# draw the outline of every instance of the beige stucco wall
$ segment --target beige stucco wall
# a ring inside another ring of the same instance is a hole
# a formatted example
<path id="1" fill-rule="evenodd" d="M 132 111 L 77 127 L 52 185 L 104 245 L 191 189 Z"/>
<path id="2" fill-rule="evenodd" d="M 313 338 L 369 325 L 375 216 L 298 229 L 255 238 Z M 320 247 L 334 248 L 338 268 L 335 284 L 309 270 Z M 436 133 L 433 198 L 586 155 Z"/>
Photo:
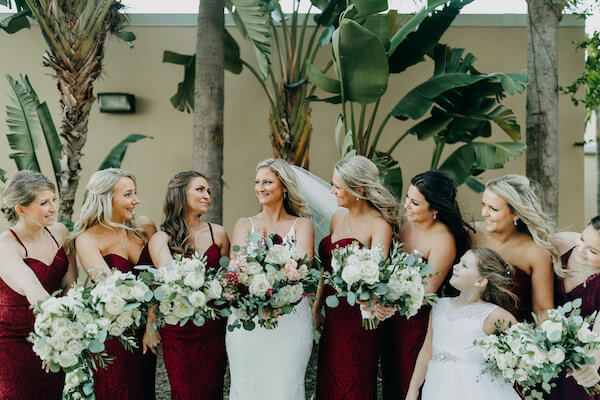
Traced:
<path id="1" fill-rule="evenodd" d="M 192 115 L 178 112 L 171 107 L 169 100 L 182 76 L 182 67 L 161 63 L 162 51 L 166 49 L 187 53 L 194 52 L 195 32 L 194 27 L 132 27 L 138 38 L 133 49 L 114 39 L 110 41 L 106 53 L 104 75 L 97 85 L 97 91 L 121 91 L 136 94 L 138 110 L 134 115 L 99 114 L 96 104 L 90 117 L 88 141 L 84 151 L 82 182 L 84 186 L 109 149 L 128 133 L 141 133 L 154 137 L 131 146 L 122 167 L 138 175 L 138 192 L 142 201 L 139 212 L 150 216 L 160 224 L 165 184 L 174 173 L 191 167 L 191 136 L 193 121 Z M 254 167 L 258 161 L 271 155 L 267 124 L 267 101 L 253 77 L 246 71 L 237 77 L 227 72 L 225 86 L 225 160 L 224 225 L 229 231 L 238 217 L 250 215 L 258 210 L 252 188 Z M 519 72 L 526 68 L 526 27 L 452 27 L 442 40 L 454 47 L 464 47 L 478 57 L 477 69 L 486 72 Z M 560 228 L 579 229 L 584 223 L 583 151 L 571 145 L 582 137 L 584 113 L 582 108 L 574 108 L 564 95 L 560 104 Z M 16 75 L 20 73 L 28 74 L 41 99 L 47 100 L 57 125 L 60 119 L 56 87 L 49 70 L 40 66 L 44 44 L 37 27 L 12 36 L 0 32 L 0 72 Z M 337 106 L 317 104 L 313 112 L 313 137 L 311 149 L 311 170 L 328 181 L 337 156 L 332 133 L 338 111 Z M 561 29 L 559 37 L 560 65 L 560 84 L 570 83 L 583 69 L 583 52 L 576 53 L 571 41 L 583 39 L 584 27 L 566 27 Z M 431 158 L 432 142 L 419 142 L 413 137 L 408 137 L 394 154 L 401 164 L 406 182 L 415 174 L 427 169 Z M 432 64 L 421 64 L 398 76 L 392 76 L 388 93 L 380 107 L 383 115 L 408 90 L 431 75 Z M 460 200 L 465 211 L 478 217 L 480 196 L 464 186 L 460 191 Z M 525 126 L 525 94 L 506 99 L 504 104 L 514 110 L 521 127 Z M 7 126 L 0 122 L 0 167 L 12 172 L 15 164 L 6 156 L 9 150 L 4 135 Z M 383 149 L 411 124 L 391 120 L 382 140 Z M 523 158 L 509 164 L 505 170 L 487 172 L 481 177 L 485 180 L 509 172 L 523 173 L 525 163 Z M 4 118 L 9 86 L 3 77 L 0 81 L 0 114 Z M 243 41 L 239 39 L 244 57 L 254 63 L 252 52 Z M 493 139 L 501 141 L 509 140 L 507 136 L 495 129 Z M 1 221 L 0 228 L 7 226 Z"/>

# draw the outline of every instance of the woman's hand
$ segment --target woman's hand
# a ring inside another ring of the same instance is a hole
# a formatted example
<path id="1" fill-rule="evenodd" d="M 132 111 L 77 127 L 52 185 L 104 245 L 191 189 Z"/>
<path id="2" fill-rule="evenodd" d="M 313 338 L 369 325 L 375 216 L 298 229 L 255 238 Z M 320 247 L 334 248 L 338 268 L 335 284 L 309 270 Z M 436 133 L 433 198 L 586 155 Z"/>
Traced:
<path id="1" fill-rule="evenodd" d="M 154 327 L 152 323 L 148 323 L 144 334 L 142 342 L 143 346 L 143 355 L 149 350 L 157 356 L 157 347 L 160 342 L 160 334 L 156 328 Z"/>
<path id="2" fill-rule="evenodd" d="M 568 374 L 574 378 L 578 384 L 584 387 L 591 387 L 600 382 L 600 376 L 598 373 L 596 365 L 588 365 L 590 364 L 584 366 L 580 369 L 573 371 Z"/>
<path id="3" fill-rule="evenodd" d="M 315 304 L 312 309 L 314 328 L 320 333 L 318 334 L 322 334 L 324 319 L 323 315 L 321 313 L 321 307 L 317 307 L 315 302 Z"/>
<path id="4" fill-rule="evenodd" d="M 376 307 L 372 310 L 370 305 L 368 301 L 364 301 L 358 300 L 357 303 L 361 305 L 361 309 L 366 312 L 371 312 L 371 318 L 376 318 L 381 321 L 383 321 L 391 317 L 395 314 L 396 310 L 394 307 L 383 306 L 376 301 L 374 303 Z"/>

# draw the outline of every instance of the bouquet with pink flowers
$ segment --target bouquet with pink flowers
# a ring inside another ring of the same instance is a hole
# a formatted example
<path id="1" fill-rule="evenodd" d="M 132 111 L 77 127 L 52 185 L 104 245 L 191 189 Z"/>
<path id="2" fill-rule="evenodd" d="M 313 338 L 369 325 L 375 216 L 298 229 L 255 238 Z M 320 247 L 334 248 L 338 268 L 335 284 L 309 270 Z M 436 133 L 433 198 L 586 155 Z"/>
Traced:
<path id="1" fill-rule="evenodd" d="M 262 237 L 258 232 L 252 232 L 247 240 L 247 245 L 242 247 L 234 246 L 234 257 L 230 260 L 226 271 L 221 276 L 221 284 L 223 288 L 223 295 L 230 307 L 230 312 L 237 318 L 227 327 L 231 331 L 236 328 L 242 327 L 247 330 L 254 330 L 257 321 L 259 325 L 267 329 L 276 328 L 280 316 L 291 313 L 293 309 L 306 295 L 314 294 L 319 277 L 319 272 L 311 268 L 311 262 L 307 256 L 302 256 L 297 248 L 291 243 L 282 243 L 278 236 Z"/>

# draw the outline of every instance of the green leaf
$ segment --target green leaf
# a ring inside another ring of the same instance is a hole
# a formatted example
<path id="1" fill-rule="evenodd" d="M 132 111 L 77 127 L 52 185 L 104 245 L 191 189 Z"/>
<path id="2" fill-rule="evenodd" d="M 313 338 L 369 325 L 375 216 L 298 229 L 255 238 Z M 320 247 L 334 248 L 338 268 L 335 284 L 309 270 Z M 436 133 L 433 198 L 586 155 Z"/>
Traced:
<path id="1" fill-rule="evenodd" d="M 6 182 L 7 178 L 6 177 L 6 171 L 0 168 L 0 181 L 2 182 Z"/>
<path id="2" fill-rule="evenodd" d="M 229 71 L 237 75 L 238 75 L 242 72 L 243 66 L 242 60 L 240 54 L 240 49 L 238 44 L 235 40 L 225 28 L 224 51 L 224 68 Z"/>
<path id="3" fill-rule="evenodd" d="M 130 134 L 113 148 L 106 157 L 101 164 L 97 170 L 102 170 L 108 168 L 120 168 L 129 144 L 134 143 L 140 140 L 147 138 L 153 138 L 147 135 L 135 134 Z"/>
<path id="4" fill-rule="evenodd" d="M 328 45 L 331 41 L 332 36 L 335 31 L 335 27 L 333 25 L 329 25 L 331 26 L 326 27 L 321 33 L 318 39 L 319 46 L 324 46 Z"/>
<path id="5" fill-rule="evenodd" d="M 327 27 L 335 25 L 340 15 L 346 8 L 346 0 L 311 0 L 312 4 L 319 9 L 322 10 L 321 14 L 317 15 L 314 20 L 319 25 Z"/>
<path id="6" fill-rule="evenodd" d="M 356 294 L 353 292 L 348 291 L 346 295 L 347 301 L 350 306 L 354 306 L 354 305 L 356 302 Z"/>
<path id="7" fill-rule="evenodd" d="M 384 11 L 388 8 L 388 0 L 349 0 L 349 3 L 353 4 L 356 9 L 360 15 L 370 15 L 378 13 Z"/>
<path id="8" fill-rule="evenodd" d="M 465 182 L 470 188 L 476 192 L 481 193 L 485 190 L 485 185 L 474 178 L 472 177 L 468 177 Z"/>
<path id="9" fill-rule="evenodd" d="M 7 138 L 11 149 L 16 151 L 8 156 L 14 160 L 19 170 L 27 169 L 40 172 L 40 169 L 35 150 L 39 145 L 41 129 L 37 115 L 37 103 L 32 95 L 29 94 L 23 86 L 9 75 L 5 74 L 12 92 L 11 100 L 13 105 L 8 104 L 6 107 L 8 131 Z"/>
<path id="10" fill-rule="evenodd" d="M 526 148 L 526 144 L 510 142 L 489 143 L 485 142 L 471 142 L 460 147 L 455 151 L 440 165 L 439 169 L 448 173 L 453 179 L 457 187 L 463 183 L 476 172 L 483 170 L 503 168 L 505 163 L 523 154 Z"/>
<path id="11" fill-rule="evenodd" d="M 255 327 L 255 323 L 251 320 L 244 320 L 242 324 L 244 329 L 250 331 L 254 329 Z"/>
<path id="12" fill-rule="evenodd" d="M 326 305 L 331 308 L 336 308 L 339 304 L 339 300 L 336 295 L 331 295 L 326 298 Z"/>
<path id="13" fill-rule="evenodd" d="M 13 34 L 25 28 L 30 28 L 30 23 L 28 17 L 32 16 L 30 10 L 23 10 L 8 16 L 0 20 L 0 29 L 4 30 L 7 34 Z"/>
<path id="14" fill-rule="evenodd" d="M 318 87 L 322 90 L 329 93 L 339 94 L 341 91 L 340 82 L 337 80 L 327 76 L 309 62 L 307 62 L 306 67 L 306 71 L 308 79 Z"/>
<path id="15" fill-rule="evenodd" d="M 389 73 L 387 59 L 383 45 L 377 36 L 366 28 L 351 19 L 344 19 L 333 37 L 334 54 L 337 54 L 336 59 L 337 69 L 343 88 L 343 96 L 344 100 L 365 104 L 372 103 L 381 97 L 387 88 Z"/>
<path id="16" fill-rule="evenodd" d="M 94 382 L 86 382 L 83 386 L 83 391 L 86 396 L 91 396 L 94 392 Z"/>
<path id="17" fill-rule="evenodd" d="M 307 102 L 324 102 L 332 104 L 341 104 L 341 96 L 339 95 L 329 97 L 325 98 L 320 98 L 316 96 L 312 96 L 306 97 L 305 100 Z"/>
<path id="18" fill-rule="evenodd" d="M 126 43 L 128 47 L 132 48 L 134 46 L 132 42 L 136 40 L 136 36 L 133 32 L 129 31 L 120 31 L 116 33 L 117 37 Z"/>
<path id="19" fill-rule="evenodd" d="M 403 189 L 403 184 L 401 168 L 397 166 L 396 168 L 390 169 L 385 172 L 383 176 L 383 183 L 386 188 L 398 199 L 402 199 Z"/>
<path id="20" fill-rule="evenodd" d="M 271 17 L 264 0 L 230 0 L 231 5 L 233 5 L 231 12 L 232 17 L 241 34 L 250 42 L 254 49 L 259 68 L 265 78 L 268 74 L 268 70 L 270 62 L 271 44 L 271 32 L 270 28 L 271 22 Z"/>
<path id="21" fill-rule="evenodd" d="M 100 353 L 105 350 L 105 346 L 103 342 L 96 341 L 92 341 L 89 346 L 88 349 L 90 352 L 95 353 Z"/>
<path id="22" fill-rule="evenodd" d="M 170 63 L 184 66 L 184 76 L 183 81 L 179 82 L 177 87 L 177 91 L 170 99 L 172 105 L 178 110 L 190 113 L 194 108 L 195 67 L 196 61 L 195 63 L 196 55 L 185 55 L 166 50 L 163 53 L 163 63 Z"/>
<path id="23" fill-rule="evenodd" d="M 417 136 L 420 141 L 426 140 L 436 135 L 444 130 L 453 119 L 451 116 L 443 115 L 434 115 L 418 123 L 409 129 L 408 132 Z"/>

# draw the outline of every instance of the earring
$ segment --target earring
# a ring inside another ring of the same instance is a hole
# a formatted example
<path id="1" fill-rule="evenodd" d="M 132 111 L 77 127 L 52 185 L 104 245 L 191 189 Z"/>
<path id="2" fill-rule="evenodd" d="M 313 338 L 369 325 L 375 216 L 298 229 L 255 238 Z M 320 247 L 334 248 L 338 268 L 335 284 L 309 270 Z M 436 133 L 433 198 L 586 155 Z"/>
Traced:
<path id="1" fill-rule="evenodd" d="M 358 195 L 356 198 L 356 201 L 360 200 L 359 199 Z"/>
<path id="2" fill-rule="evenodd" d="M 433 216 L 433 219 L 436 220 L 437 220 L 437 214 L 436 212 Z"/>
<path id="3" fill-rule="evenodd" d="M 285 191 L 284 194 L 284 198 L 287 199 L 288 195 L 287 191 Z"/>
<path id="4" fill-rule="evenodd" d="M 513 221 L 514 223 L 515 228 L 518 224 L 518 219 L 517 219 Z"/>

